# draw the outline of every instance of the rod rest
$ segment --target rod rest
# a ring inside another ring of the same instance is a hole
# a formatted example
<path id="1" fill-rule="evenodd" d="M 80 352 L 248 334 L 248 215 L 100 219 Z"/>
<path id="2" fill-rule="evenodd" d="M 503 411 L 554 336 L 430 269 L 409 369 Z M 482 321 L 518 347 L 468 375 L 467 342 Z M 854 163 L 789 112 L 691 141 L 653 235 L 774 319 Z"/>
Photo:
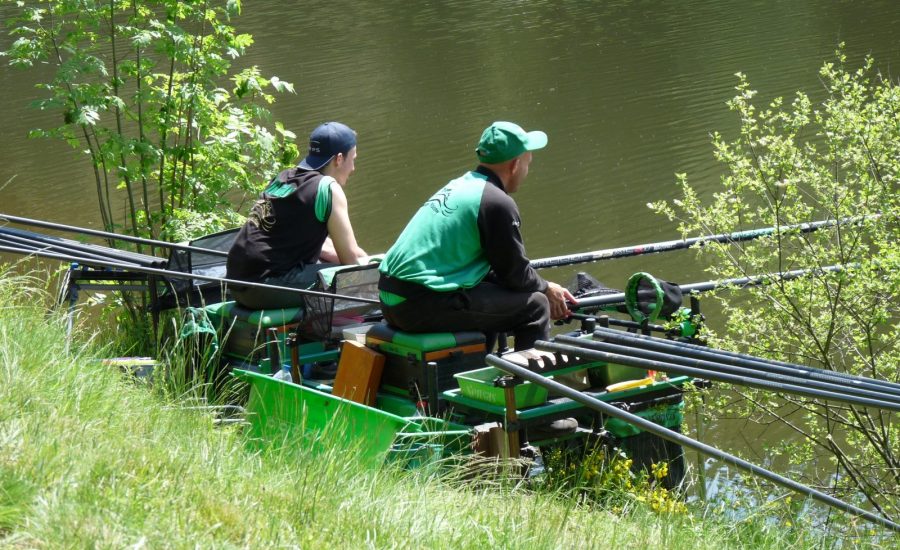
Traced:
<path id="1" fill-rule="evenodd" d="M 539 374 L 546 375 L 550 373 L 556 373 L 565 369 L 571 370 L 580 367 L 586 368 L 595 361 L 582 361 L 576 358 L 556 352 L 552 352 L 539 349 L 529 349 L 509 353 L 500 356 L 505 360 Z"/>

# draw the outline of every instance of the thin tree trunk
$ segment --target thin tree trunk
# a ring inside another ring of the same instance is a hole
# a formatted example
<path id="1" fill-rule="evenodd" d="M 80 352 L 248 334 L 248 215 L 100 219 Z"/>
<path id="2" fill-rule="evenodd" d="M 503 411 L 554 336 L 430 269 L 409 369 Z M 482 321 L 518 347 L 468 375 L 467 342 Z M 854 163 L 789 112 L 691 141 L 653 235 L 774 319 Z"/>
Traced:
<path id="1" fill-rule="evenodd" d="M 132 231 L 135 236 L 141 236 L 138 228 L 137 211 L 135 205 L 132 183 L 127 170 L 127 160 L 124 154 L 120 152 L 119 156 L 121 164 L 121 177 L 125 184 L 132 227 Z M 110 14 L 110 37 L 112 56 L 112 73 L 113 95 L 119 97 L 118 60 L 116 46 L 115 19 L 115 5 L 114 0 L 110 0 L 109 4 Z M 114 108 L 117 131 L 120 136 L 124 137 L 124 132 L 122 124 L 122 112 L 117 104 Z M 136 247 L 138 252 L 142 252 L 142 248 L 139 243 Z"/>
<path id="2" fill-rule="evenodd" d="M 137 120 L 139 136 L 139 142 L 141 146 L 139 153 L 141 184 L 142 188 L 143 204 L 147 220 L 147 229 L 150 239 L 156 239 L 152 218 L 150 214 L 150 209 L 148 193 L 148 183 L 146 175 L 146 155 L 144 151 L 144 146 L 146 142 L 144 131 L 143 109 L 141 59 L 141 46 L 135 45 L 136 65 L 136 102 L 138 118 Z M 138 16 L 138 12 L 136 4 L 136 0 L 132 0 L 133 13 L 136 19 Z"/>
<path id="3" fill-rule="evenodd" d="M 169 154 L 168 139 L 168 129 L 171 118 L 170 106 L 172 105 L 172 96 L 174 84 L 174 74 L 175 60 L 173 56 L 170 62 L 170 66 L 168 76 L 168 88 L 165 103 L 166 111 L 161 132 L 161 136 L 160 145 L 162 152 L 159 170 L 159 174 L 157 180 L 160 204 L 161 226 L 163 228 L 167 227 L 168 221 L 168 213 L 166 207 L 165 187 L 164 182 L 165 175 L 164 172 L 166 160 Z"/>

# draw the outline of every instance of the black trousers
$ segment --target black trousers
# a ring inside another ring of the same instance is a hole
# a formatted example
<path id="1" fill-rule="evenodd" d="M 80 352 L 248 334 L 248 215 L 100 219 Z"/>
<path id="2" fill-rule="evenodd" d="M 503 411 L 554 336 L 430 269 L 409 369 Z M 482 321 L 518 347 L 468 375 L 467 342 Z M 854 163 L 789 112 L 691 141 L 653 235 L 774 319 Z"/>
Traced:
<path id="1" fill-rule="evenodd" d="M 390 325 L 407 332 L 436 332 L 481 331 L 489 334 L 504 332 L 514 334 L 516 350 L 531 349 L 537 339 L 548 339 L 550 330 L 550 311 L 548 298 L 542 292 L 516 292 L 490 282 L 483 282 L 474 288 L 448 292 L 425 292 L 394 306 L 382 305 L 383 315 Z"/>
<path id="2" fill-rule="evenodd" d="M 266 288 L 252 287 L 242 287 L 238 285 L 232 285 L 230 291 L 235 300 L 242 306 L 248 309 L 277 309 L 299 307 L 305 305 L 304 295 L 300 293 Z M 268 277 L 258 282 L 272 285 L 303 289 L 313 289 L 318 281 L 318 271 L 336 265 L 331 263 L 317 263 L 306 266 L 297 266 L 285 274 Z"/>

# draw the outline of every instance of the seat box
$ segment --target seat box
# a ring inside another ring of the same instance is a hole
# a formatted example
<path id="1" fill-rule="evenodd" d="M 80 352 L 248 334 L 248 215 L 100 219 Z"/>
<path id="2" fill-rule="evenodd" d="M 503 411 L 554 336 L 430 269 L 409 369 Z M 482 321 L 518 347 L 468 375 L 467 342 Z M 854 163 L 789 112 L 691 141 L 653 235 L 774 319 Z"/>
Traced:
<path id="1" fill-rule="evenodd" d="M 384 354 L 386 359 L 381 381 L 381 390 L 405 396 L 415 401 L 424 401 L 432 413 L 443 411 L 443 404 L 438 396 L 444 391 L 459 387 L 454 374 L 485 367 L 486 346 L 483 332 L 410 333 L 395 330 L 383 322 L 373 326 L 366 334 L 366 345 Z"/>
<path id="2" fill-rule="evenodd" d="M 209 305 L 204 309 L 223 342 L 223 354 L 257 365 L 261 359 L 267 356 L 265 346 L 267 339 L 266 331 L 271 328 L 276 328 L 278 335 L 280 354 L 283 362 L 289 362 L 290 352 L 285 345 L 287 335 L 298 330 L 299 324 L 304 319 L 304 310 L 300 308 L 261 310 L 248 310 L 231 301 Z"/>

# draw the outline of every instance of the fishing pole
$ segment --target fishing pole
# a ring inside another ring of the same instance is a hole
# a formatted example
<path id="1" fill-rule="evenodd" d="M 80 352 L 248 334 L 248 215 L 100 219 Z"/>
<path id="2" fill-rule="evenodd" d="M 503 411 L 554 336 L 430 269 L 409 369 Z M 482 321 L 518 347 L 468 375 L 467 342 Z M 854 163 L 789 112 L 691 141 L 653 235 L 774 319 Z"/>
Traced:
<path id="1" fill-rule="evenodd" d="M 296 288 L 217 277 L 175 271 L 119 262 L 100 261 L 68 255 L 36 250 L 29 250 L 5 246 L 0 246 L 0 252 L 10 252 L 91 265 L 97 265 L 101 267 L 120 269 L 159 276 L 191 280 L 199 280 L 237 286 L 242 286 L 292 292 L 305 295 L 324 298 L 354 301 L 364 303 L 380 304 L 380 300 Z"/>
<path id="2" fill-rule="evenodd" d="M 21 249 L 23 253 L 28 252 L 43 251 L 51 251 L 61 253 L 65 253 L 65 249 L 57 250 L 53 247 L 48 246 L 41 243 L 31 242 L 27 240 L 18 238 L 0 233 L 0 244 L 12 247 L 17 247 Z M 91 261 L 97 261 L 110 260 L 108 257 L 85 252 L 81 252 L 80 258 L 84 258 L 85 263 L 90 264 Z"/>
<path id="3" fill-rule="evenodd" d="M 881 215 L 846 218 L 838 220 L 826 220 L 790 225 L 769 227 L 729 233 L 718 234 L 682 239 L 628 246 L 575 254 L 538 259 L 530 262 L 532 268 L 538 269 L 565 266 L 611 259 L 683 249 L 712 242 L 725 243 L 739 242 L 759 238 L 777 233 L 797 231 L 802 234 L 816 231 L 823 228 L 858 223 L 867 219 L 877 218 Z"/>
<path id="4" fill-rule="evenodd" d="M 592 336 L 597 339 L 655 351 L 703 359 L 735 366 L 744 367 L 767 372 L 817 380 L 832 383 L 849 384 L 855 387 L 893 394 L 900 397 L 900 384 L 841 372 L 833 371 L 756 357 L 740 353 L 708 348 L 703 346 L 626 332 L 597 326 Z"/>
<path id="5" fill-rule="evenodd" d="M 642 430 L 674 443 L 694 450 L 755 474 L 768 480 L 842 511 L 850 513 L 897 532 L 900 532 L 900 524 L 840 500 L 832 496 L 801 484 L 783 476 L 701 442 L 669 429 L 580 392 L 551 379 L 514 364 L 498 356 L 488 355 L 486 360 L 489 364 L 529 382 L 542 386 L 555 393 L 563 396 L 610 417 L 622 420 Z M 542 347 L 551 342 L 539 341 L 535 345 Z"/>
<path id="6" fill-rule="evenodd" d="M 570 313 L 569 317 L 555 321 L 557 325 L 561 325 L 571 320 L 592 320 L 598 324 L 606 322 L 609 325 L 637 329 L 648 329 L 658 332 L 666 333 L 679 330 L 668 327 L 662 325 L 650 323 L 645 324 L 630 320 L 625 320 L 603 315 L 599 316 L 591 314 L 579 313 Z"/>
<path id="7" fill-rule="evenodd" d="M 811 274 L 817 274 L 843 271 L 847 267 L 840 265 L 825 266 L 827 267 L 802 269 L 770 274 L 695 283 L 682 285 L 678 285 L 684 295 L 693 292 L 703 292 L 726 287 L 737 287 L 742 288 L 767 284 L 779 280 L 787 281 Z M 574 309 L 580 309 L 625 303 L 625 292 L 620 292 L 613 294 L 578 300 L 577 305 L 569 305 Z"/>
<path id="8" fill-rule="evenodd" d="M 649 370 L 661 371 L 674 374 L 707 379 L 727 383 L 751 387 L 769 391 L 791 393 L 811 398 L 817 398 L 867 407 L 896 411 L 900 411 L 900 403 L 889 402 L 881 400 L 810 388 L 793 384 L 769 381 L 742 375 L 730 374 L 674 364 L 670 362 L 642 358 L 592 349 L 583 344 L 577 346 L 552 342 L 545 345 L 546 349 L 580 357 Z"/>
<path id="9" fill-rule="evenodd" d="M 101 258 L 149 266 L 165 264 L 166 260 L 158 257 L 132 253 L 128 251 L 108 248 L 96 245 L 83 244 L 68 240 L 0 227 L 0 238 L 7 242 L 63 253 L 76 253 L 84 257 Z"/>
<path id="10" fill-rule="evenodd" d="M 78 227 L 14 216 L 0 213 L 0 220 L 5 220 L 10 222 L 63 231 L 67 231 L 89 235 L 158 247 L 202 253 L 217 256 L 227 256 L 227 252 L 155 240 Z"/>
<path id="11" fill-rule="evenodd" d="M 736 375 L 758 380 L 762 380 L 810 389 L 827 391 L 840 395 L 863 397 L 894 404 L 900 411 L 900 396 L 888 395 L 884 391 L 865 388 L 849 387 L 843 384 L 809 379 L 777 373 L 761 372 L 751 367 L 744 367 L 720 363 L 710 360 L 690 358 L 671 352 L 663 352 L 600 341 L 561 335 L 554 340 L 561 342 L 594 350 L 620 354 L 643 359 L 661 361 L 711 372 Z"/>

